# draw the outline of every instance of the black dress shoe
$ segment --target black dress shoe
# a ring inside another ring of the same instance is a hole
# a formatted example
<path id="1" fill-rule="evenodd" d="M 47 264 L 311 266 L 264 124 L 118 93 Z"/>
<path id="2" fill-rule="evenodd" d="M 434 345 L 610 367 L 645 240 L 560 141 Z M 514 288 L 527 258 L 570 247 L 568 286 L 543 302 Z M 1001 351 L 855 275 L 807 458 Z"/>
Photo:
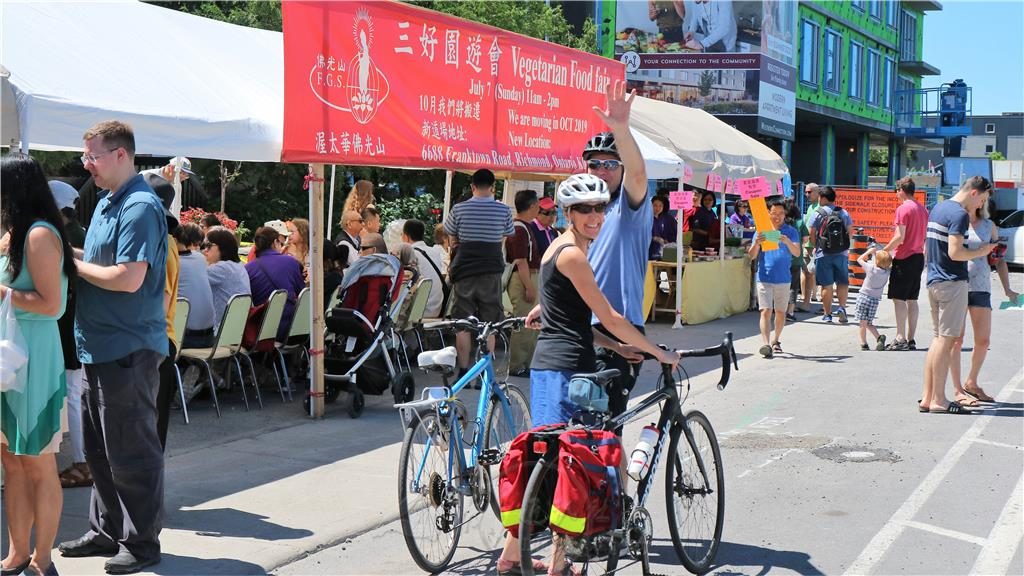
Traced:
<path id="1" fill-rule="evenodd" d="M 112 558 L 105 563 L 104 568 L 108 574 L 130 574 L 139 572 L 145 568 L 156 564 L 160 562 L 159 555 L 152 558 L 138 558 L 126 549 L 122 549 Z"/>
<path id="2" fill-rule="evenodd" d="M 4 569 L 0 568 L 0 576 L 14 576 L 19 575 L 23 572 L 28 568 L 31 561 L 31 556 L 22 563 L 20 565 L 14 566 L 8 569 Z"/>
<path id="3" fill-rule="evenodd" d="M 106 545 L 96 542 L 93 536 L 86 535 L 75 540 L 64 542 L 58 545 L 58 549 L 62 556 L 67 557 L 83 557 L 113 555 L 117 553 L 119 549 L 117 544 L 111 543 Z"/>

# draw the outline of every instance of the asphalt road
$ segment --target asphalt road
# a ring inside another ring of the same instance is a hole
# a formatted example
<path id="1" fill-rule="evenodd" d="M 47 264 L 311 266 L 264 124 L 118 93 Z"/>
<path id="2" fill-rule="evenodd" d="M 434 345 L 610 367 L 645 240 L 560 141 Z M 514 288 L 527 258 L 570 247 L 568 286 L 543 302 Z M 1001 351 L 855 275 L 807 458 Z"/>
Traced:
<path id="1" fill-rule="evenodd" d="M 757 356 L 756 319 L 754 313 L 675 331 L 661 324 L 648 331 L 654 339 L 684 348 L 713 344 L 725 328 L 736 331 L 742 368 L 723 393 L 713 389 L 718 373 L 711 360 L 690 362 L 692 392 L 685 406 L 707 413 L 716 429 L 723 451 L 726 485 L 726 520 L 714 574 L 1024 574 L 1024 494 L 1021 489 L 1024 466 L 1024 379 L 1022 355 L 1024 312 L 994 311 L 992 346 L 982 373 L 981 386 L 1000 402 L 971 416 L 919 414 L 914 401 L 919 398 L 926 350 L 932 335 L 926 303 L 917 337 L 920 350 L 904 352 L 861 352 L 854 325 L 824 325 L 818 317 L 802 316 L 800 322 L 786 327 L 782 340 L 786 353 L 769 361 Z M 419 571 L 408 555 L 397 519 L 276 569 L 275 574 L 415 574 Z M 493 573 L 503 534 L 496 519 L 488 513 L 467 524 L 449 574 Z M 652 553 L 655 573 L 683 574 L 668 533 L 660 479 L 648 503 L 655 525 Z M 379 503 L 393 515 L 397 509 L 394 481 L 379 487 Z M 884 302 L 877 323 L 891 339 L 894 334 L 892 308 Z M 653 390 L 653 367 L 646 367 L 641 392 Z M 638 437 L 640 424 L 626 430 L 627 453 Z M 973 340 L 969 328 L 964 355 L 965 366 Z M 639 566 L 630 566 L 622 574 L 640 574 Z M 1012 282 L 1019 288 L 1022 277 L 1015 274 Z"/>

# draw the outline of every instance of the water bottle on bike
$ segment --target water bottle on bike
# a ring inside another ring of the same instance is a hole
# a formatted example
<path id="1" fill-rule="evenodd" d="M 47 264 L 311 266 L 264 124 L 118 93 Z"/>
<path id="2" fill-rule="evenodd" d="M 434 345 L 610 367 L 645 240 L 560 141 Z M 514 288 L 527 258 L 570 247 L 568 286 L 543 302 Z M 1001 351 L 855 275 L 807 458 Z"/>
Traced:
<path id="1" fill-rule="evenodd" d="M 630 463 L 627 469 L 628 476 L 634 480 L 639 481 L 648 474 L 650 464 L 650 460 L 659 437 L 659 430 L 653 423 L 644 427 L 641 433 L 640 438 L 631 455 L 630 459 Z"/>

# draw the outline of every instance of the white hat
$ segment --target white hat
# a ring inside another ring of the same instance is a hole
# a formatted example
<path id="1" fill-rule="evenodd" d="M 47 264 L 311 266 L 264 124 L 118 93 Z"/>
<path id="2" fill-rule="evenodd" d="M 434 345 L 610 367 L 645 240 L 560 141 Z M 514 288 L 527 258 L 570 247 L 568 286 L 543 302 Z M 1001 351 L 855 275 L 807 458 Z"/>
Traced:
<path id="1" fill-rule="evenodd" d="M 48 183 L 52 194 L 59 210 L 66 208 L 75 208 L 75 203 L 79 197 L 78 191 L 70 185 L 62 181 L 56 180 L 50 180 Z"/>
<path id="2" fill-rule="evenodd" d="M 277 220 L 268 221 L 264 223 L 263 227 L 268 227 L 273 229 L 283 236 L 289 236 L 290 234 L 285 223 L 281 220 L 277 219 Z"/>
<path id="3" fill-rule="evenodd" d="M 169 161 L 169 164 L 174 165 L 180 165 L 181 172 L 191 175 L 195 174 L 191 168 L 191 162 L 188 158 L 181 156 L 176 156 Z"/>

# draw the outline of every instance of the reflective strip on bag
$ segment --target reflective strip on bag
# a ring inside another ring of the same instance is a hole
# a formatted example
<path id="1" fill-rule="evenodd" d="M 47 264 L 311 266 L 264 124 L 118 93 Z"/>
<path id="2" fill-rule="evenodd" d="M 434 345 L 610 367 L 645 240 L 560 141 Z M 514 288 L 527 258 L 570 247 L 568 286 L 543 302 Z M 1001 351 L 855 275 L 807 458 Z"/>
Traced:
<path id="1" fill-rule="evenodd" d="M 521 516 L 521 509 L 517 508 L 517 509 L 506 511 L 501 511 L 501 520 L 504 527 L 509 528 L 514 527 L 518 528 Z"/>
<path id="2" fill-rule="evenodd" d="M 549 523 L 551 526 L 556 527 L 567 533 L 574 534 L 580 534 L 584 533 L 586 526 L 586 517 L 575 517 L 562 512 L 554 504 L 551 508 Z"/>

